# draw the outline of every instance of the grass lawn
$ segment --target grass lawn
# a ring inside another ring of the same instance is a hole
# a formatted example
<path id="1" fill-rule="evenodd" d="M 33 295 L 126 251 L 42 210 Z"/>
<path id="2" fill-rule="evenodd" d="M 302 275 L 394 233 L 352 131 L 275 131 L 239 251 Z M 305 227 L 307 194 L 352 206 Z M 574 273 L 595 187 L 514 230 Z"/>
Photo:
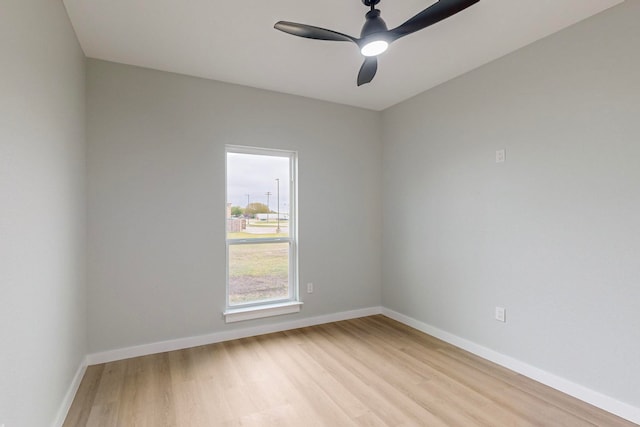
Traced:
<path id="1" fill-rule="evenodd" d="M 285 238 L 290 237 L 285 233 L 270 233 L 260 234 L 244 232 L 227 232 L 228 239 L 246 239 L 269 238 Z"/>
<path id="2" fill-rule="evenodd" d="M 248 226 L 252 228 L 257 227 L 268 227 L 272 228 L 277 227 L 278 222 L 274 221 L 249 221 Z M 288 222 L 286 221 L 280 221 L 280 228 L 284 228 L 288 227 Z"/>
<path id="3" fill-rule="evenodd" d="M 280 243 L 256 244 L 229 245 L 229 297 L 231 305 L 235 305 L 250 302 L 284 298 L 288 298 L 288 257 L 289 245 L 287 241 Z M 230 238 L 255 238 L 256 234 L 242 233 L 230 233 Z M 260 237 L 287 237 L 280 235 L 260 235 Z M 231 235 L 247 235 L 247 237 L 231 237 Z"/>

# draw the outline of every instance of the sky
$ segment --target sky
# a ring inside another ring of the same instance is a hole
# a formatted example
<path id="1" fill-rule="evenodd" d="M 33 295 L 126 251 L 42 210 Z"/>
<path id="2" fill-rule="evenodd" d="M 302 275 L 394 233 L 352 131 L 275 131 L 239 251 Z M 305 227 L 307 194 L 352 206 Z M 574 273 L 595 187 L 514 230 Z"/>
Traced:
<path id="1" fill-rule="evenodd" d="M 278 185 L 276 178 L 280 178 L 280 212 L 289 212 L 290 189 L 289 182 L 289 157 L 282 157 L 236 153 L 227 153 L 227 202 L 243 208 L 247 206 L 248 194 L 250 203 L 258 202 L 267 205 L 267 192 L 271 192 L 269 199 L 269 206 L 272 211 L 277 211 L 277 199 Z"/>

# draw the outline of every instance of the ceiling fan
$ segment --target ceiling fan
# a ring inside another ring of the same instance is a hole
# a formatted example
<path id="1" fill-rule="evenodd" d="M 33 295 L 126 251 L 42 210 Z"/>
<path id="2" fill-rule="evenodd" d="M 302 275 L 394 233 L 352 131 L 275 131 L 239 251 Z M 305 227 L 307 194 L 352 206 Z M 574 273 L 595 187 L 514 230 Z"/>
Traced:
<path id="1" fill-rule="evenodd" d="M 480 0 L 440 0 L 395 28 L 388 30 L 385 22 L 380 16 L 380 10 L 375 7 L 381 0 L 361 0 L 371 10 L 366 13 L 366 20 L 361 31 L 360 38 L 353 37 L 342 33 L 314 26 L 284 21 L 280 21 L 275 24 L 274 28 L 287 33 L 301 37 L 321 40 L 353 42 L 358 46 L 365 59 L 358 75 L 357 82 L 358 86 L 371 82 L 377 71 L 377 56 L 385 51 L 391 43 L 400 38 L 416 32 L 447 18 L 477 3 Z"/>

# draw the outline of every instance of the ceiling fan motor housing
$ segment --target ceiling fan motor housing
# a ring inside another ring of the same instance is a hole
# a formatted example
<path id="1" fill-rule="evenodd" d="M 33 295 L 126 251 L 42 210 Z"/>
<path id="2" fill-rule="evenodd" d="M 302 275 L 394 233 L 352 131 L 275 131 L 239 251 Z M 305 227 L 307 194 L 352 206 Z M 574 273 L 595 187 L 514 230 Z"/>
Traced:
<path id="1" fill-rule="evenodd" d="M 383 19 L 380 16 L 380 10 L 374 9 L 366 13 L 366 20 L 362 28 L 361 35 L 360 37 L 363 38 L 369 35 L 381 32 L 387 32 L 388 30 L 387 26 Z"/>

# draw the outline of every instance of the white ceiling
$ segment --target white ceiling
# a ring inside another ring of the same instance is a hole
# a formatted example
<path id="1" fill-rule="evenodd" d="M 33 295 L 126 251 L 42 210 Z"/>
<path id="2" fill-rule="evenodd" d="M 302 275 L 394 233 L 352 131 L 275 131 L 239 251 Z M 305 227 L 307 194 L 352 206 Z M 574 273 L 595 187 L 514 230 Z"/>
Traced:
<path id="1" fill-rule="evenodd" d="M 354 44 L 303 39 L 272 29 L 275 22 L 285 20 L 323 27 L 358 37 L 367 9 L 359 0 L 262 0 L 63 0 L 84 52 L 89 57 L 233 83 L 377 110 L 384 109 L 617 4 L 625 0 L 483 0 L 463 12 L 424 30 L 397 41 L 379 59 L 378 73 L 371 84 L 356 87 L 356 76 L 363 60 Z M 435 0 L 382 0 L 378 7 L 389 28 L 395 27 L 431 4 Z"/>

